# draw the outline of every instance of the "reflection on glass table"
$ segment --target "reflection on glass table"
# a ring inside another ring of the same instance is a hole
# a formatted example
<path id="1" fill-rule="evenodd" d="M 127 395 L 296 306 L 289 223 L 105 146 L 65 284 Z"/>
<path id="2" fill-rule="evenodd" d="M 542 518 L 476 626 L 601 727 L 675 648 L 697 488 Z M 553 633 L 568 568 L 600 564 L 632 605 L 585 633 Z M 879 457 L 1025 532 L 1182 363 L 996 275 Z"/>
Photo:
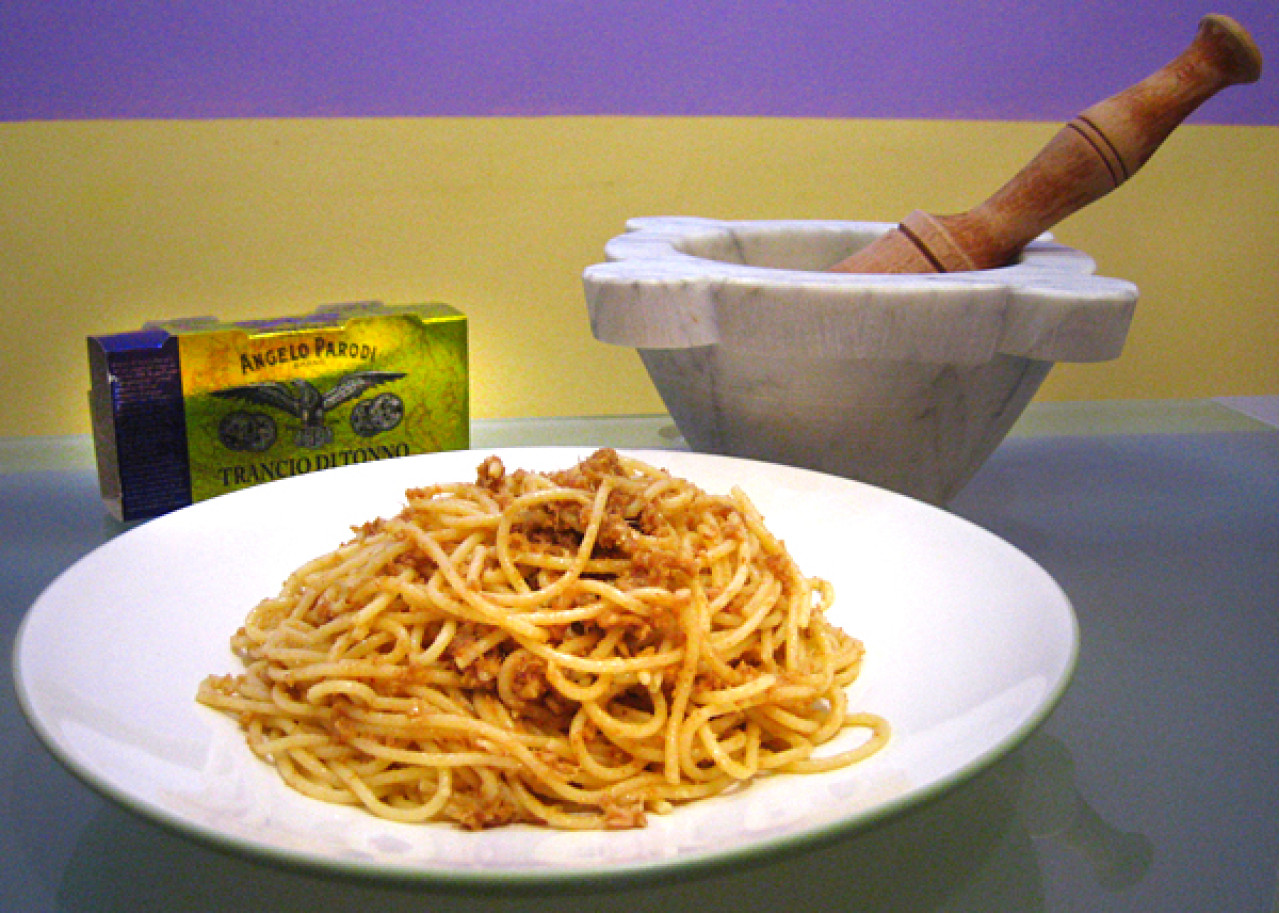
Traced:
<path id="1" fill-rule="evenodd" d="M 128 813 L 78 782 L 43 749 L 19 713 L 10 677 L 0 683 L 0 895 L 11 910 L 269 910 L 603 911 L 947 911 L 1174 911 L 1274 909 L 1276 895 L 1277 719 L 1277 451 L 1275 426 L 1210 403 L 1034 408 L 949 510 L 1005 539 L 1045 568 L 1068 594 L 1081 625 L 1077 672 L 1060 705 L 1041 728 L 1002 761 L 937 800 L 869 829 L 792 857 L 695 879 L 619 889 L 514 896 L 449 892 L 325 876 L 222 853 Z M 70 563 L 122 530 L 103 516 L 83 440 L 0 448 L 0 567 L 0 634 L 8 653 L 27 605 Z M 489 424 L 477 445 L 613 443 L 630 447 L 680 447 L 661 419 Z"/>

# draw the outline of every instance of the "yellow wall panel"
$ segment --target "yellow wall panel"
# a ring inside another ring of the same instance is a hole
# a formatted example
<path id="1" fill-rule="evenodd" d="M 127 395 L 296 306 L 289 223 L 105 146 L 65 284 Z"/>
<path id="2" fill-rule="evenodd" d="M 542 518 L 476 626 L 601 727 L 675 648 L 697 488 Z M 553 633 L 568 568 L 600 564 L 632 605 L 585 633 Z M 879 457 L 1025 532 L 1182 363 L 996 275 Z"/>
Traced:
<path id="1" fill-rule="evenodd" d="M 0 384 L 27 393 L 0 399 L 0 436 L 80 433 L 87 430 L 85 335 L 134 329 L 149 319 L 204 315 L 241 319 L 307 311 L 321 303 L 374 298 L 393 303 L 442 299 L 466 311 L 471 323 L 473 415 L 491 417 L 652 412 L 662 408 L 634 354 L 594 342 L 587 323 L 579 276 L 631 216 L 681 214 L 725 218 L 847 218 L 894 221 L 915 207 L 937 212 L 968 209 L 996 188 L 1050 137 L 1058 125 L 973 122 L 600 117 L 594 118 L 394 119 L 36 122 L 0 124 Z M 1187 127 L 1181 128 L 1133 182 L 1058 227 L 1058 239 L 1092 253 L 1102 273 L 1136 281 L 1143 293 L 1128 347 L 1120 359 L 1108 364 L 1058 367 L 1040 396 L 1047 399 L 1160 398 L 1277 393 L 1277 135 L 1274 127 Z"/>

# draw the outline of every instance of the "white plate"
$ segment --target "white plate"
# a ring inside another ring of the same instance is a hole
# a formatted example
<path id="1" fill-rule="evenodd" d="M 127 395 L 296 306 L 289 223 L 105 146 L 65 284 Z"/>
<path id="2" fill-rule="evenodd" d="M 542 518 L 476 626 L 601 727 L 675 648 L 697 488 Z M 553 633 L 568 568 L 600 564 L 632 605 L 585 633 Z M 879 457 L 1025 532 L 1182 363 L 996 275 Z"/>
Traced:
<path id="1" fill-rule="evenodd" d="M 887 716 L 896 733 L 886 749 L 860 765 L 829 773 L 764 778 L 741 792 L 652 817 L 644 830 L 570 834 L 524 826 L 469 832 L 446 825 L 398 825 L 354 809 L 303 798 L 251 754 L 233 720 L 195 703 L 196 686 L 208 673 L 238 670 L 227 641 L 259 598 L 274 593 L 292 568 L 345 540 L 352 525 L 398 511 L 406 488 L 436 481 L 471 480 L 482 457 L 496 451 L 510 469 L 563 469 L 590 452 L 581 447 L 438 453 L 331 470 L 222 496 L 148 522 L 107 543 L 71 567 L 42 594 L 23 621 L 13 658 L 18 694 L 30 722 L 56 757 L 104 794 L 160 822 L 234 850 L 348 873 L 494 888 L 672 877 L 812 846 L 903 810 L 969 777 L 1017 745 L 1049 712 L 1069 682 L 1077 651 L 1076 619 L 1062 591 L 1041 568 L 1006 542 L 950 514 L 867 485 L 799 469 L 683 452 L 632 452 L 714 492 L 741 485 L 808 574 L 829 578 L 838 593 L 831 620 L 867 644 L 867 666 L 852 690 L 852 705 Z"/>

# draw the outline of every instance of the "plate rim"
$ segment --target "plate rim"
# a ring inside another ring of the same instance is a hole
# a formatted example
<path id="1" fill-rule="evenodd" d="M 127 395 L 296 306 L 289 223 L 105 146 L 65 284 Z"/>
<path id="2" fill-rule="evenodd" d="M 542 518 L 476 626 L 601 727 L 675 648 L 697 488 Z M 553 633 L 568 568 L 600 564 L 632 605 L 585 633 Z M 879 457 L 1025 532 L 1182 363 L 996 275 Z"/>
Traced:
<path id="1" fill-rule="evenodd" d="M 1068 632 L 1062 669 L 1025 721 L 967 761 L 928 784 L 878 802 L 867 810 L 792 832 L 761 838 L 730 847 L 636 862 L 580 867 L 450 869 L 439 863 L 428 866 L 329 857 L 299 849 L 265 844 L 185 818 L 109 782 L 60 742 L 36 708 L 22 666 L 30 629 L 45 599 L 84 563 L 151 524 L 198 509 L 211 501 L 250 497 L 263 486 L 236 491 L 130 526 L 63 568 L 41 591 L 24 612 L 15 635 L 10 664 L 18 705 L 27 723 L 53 758 L 95 793 L 171 833 L 221 851 L 286 868 L 360 880 L 430 886 L 447 891 L 484 890 L 515 894 L 530 891 L 579 892 L 602 886 L 643 886 L 664 879 L 704 878 L 732 868 L 756 867 L 852 836 L 937 800 L 999 762 L 1029 739 L 1053 714 L 1075 677 L 1080 651 L 1080 624 L 1072 602 L 1057 580 L 1020 548 L 970 520 L 940 508 L 870 484 L 814 470 L 747 458 L 672 449 L 616 447 L 617 451 L 655 465 L 669 455 L 729 465 L 748 464 L 768 470 L 778 469 L 867 489 L 935 515 L 940 514 L 966 529 L 966 533 L 994 542 L 1031 565 L 1054 591 Z M 379 463 L 428 460 L 440 456 L 484 458 L 492 454 L 517 459 L 523 454 L 582 455 L 599 448 L 590 444 L 475 448 L 401 457 Z M 266 483 L 272 486 L 314 483 L 314 473 Z M 323 470 L 327 473 L 369 472 L 374 462 Z"/>

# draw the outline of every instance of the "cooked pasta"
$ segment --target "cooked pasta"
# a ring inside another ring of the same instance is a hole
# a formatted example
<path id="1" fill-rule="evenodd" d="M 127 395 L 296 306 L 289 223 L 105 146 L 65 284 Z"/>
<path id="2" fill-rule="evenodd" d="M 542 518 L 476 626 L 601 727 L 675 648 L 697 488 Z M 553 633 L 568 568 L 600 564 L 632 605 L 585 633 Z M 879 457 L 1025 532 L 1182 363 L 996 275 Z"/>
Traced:
<path id="1" fill-rule="evenodd" d="M 864 646 L 825 619 L 834 594 L 826 581 L 805 577 L 741 490 L 721 497 L 613 450 L 601 450 L 572 468 L 546 474 L 507 469 L 492 455 L 478 468 L 477 481 L 410 489 L 401 513 L 357 527 L 351 541 L 295 570 L 278 594 L 255 607 L 231 642 L 245 666 L 243 674 L 207 677 L 197 699 L 237 718 L 251 748 L 300 793 L 402 822 L 449 821 L 474 829 L 524 821 L 563 829 L 643 827 L 647 815 L 731 789 L 769 772 L 810 773 L 849 765 L 877 751 L 889 737 L 885 720 L 847 707 L 846 688 L 858 675 Z M 818 748 L 850 726 L 864 731 L 856 746 L 824 758 Z"/>

